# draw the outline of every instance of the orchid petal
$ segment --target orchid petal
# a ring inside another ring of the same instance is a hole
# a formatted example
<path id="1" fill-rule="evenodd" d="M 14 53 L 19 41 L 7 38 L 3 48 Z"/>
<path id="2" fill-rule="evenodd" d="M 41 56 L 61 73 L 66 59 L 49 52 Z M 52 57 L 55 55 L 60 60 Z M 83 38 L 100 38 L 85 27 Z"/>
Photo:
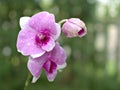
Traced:
<path id="1" fill-rule="evenodd" d="M 17 47 L 18 51 L 22 53 L 22 54 L 26 56 L 31 55 L 34 57 L 37 57 L 42 55 L 46 52 L 43 50 L 35 44 L 35 35 L 36 35 L 31 29 L 31 28 L 26 29 L 28 30 L 24 29 L 19 32 L 19 33 L 17 41 Z"/>
<path id="2" fill-rule="evenodd" d="M 44 63 L 43 62 L 39 63 L 37 60 L 33 60 L 29 59 L 28 64 L 28 68 L 31 73 L 34 77 L 39 77 L 41 75 L 42 67 Z"/>
<path id="3" fill-rule="evenodd" d="M 56 44 L 56 45 L 52 51 L 50 52 L 50 56 L 49 57 L 51 60 L 59 65 L 61 65 L 65 63 L 66 59 L 66 54 L 63 48 L 57 43 Z"/>
<path id="4" fill-rule="evenodd" d="M 32 83 L 34 83 L 38 80 L 40 76 L 36 77 L 33 76 Z"/>
<path id="5" fill-rule="evenodd" d="M 55 44 L 55 42 L 53 38 L 51 37 L 50 37 L 47 43 L 42 45 L 41 48 L 46 51 L 50 51 L 54 48 Z"/>
<path id="6" fill-rule="evenodd" d="M 64 24 L 62 27 L 62 32 L 63 32 L 65 36 L 70 37 L 76 37 L 78 34 L 79 30 L 83 29 L 82 28 L 78 26 L 73 23 L 71 23 L 68 21 L 65 23 Z"/>
<path id="7" fill-rule="evenodd" d="M 48 60 L 44 65 L 44 68 L 46 72 L 47 77 L 49 81 L 53 81 L 55 79 L 57 72 L 57 68 L 56 70 L 57 66 L 56 63 L 55 63 L 52 61 Z"/>
<path id="8" fill-rule="evenodd" d="M 43 54 L 45 55 L 40 56 L 42 57 L 36 58 L 29 57 L 29 60 L 27 66 L 29 70 L 32 74 L 33 76 L 37 78 L 40 77 L 43 66 L 47 59 L 47 54 Z"/>
<path id="9" fill-rule="evenodd" d="M 37 31 L 38 32 L 45 31 L 43 30 L 48 30 L 52 33 L 50 34 L 56 34 L 57 32 L 56 31 L 55 18 L 53 14 L 49 14 L 49 13 L 44 11 L 39 13 L 38 13 L 34 15 L 30 18 L 29 23 L 30 27 L 31 27 Z"/>
<path id="10" fill-rule="evenodd" d="M 30 19 L 30 17 L 21 17 L 19 22 L 20 24 L 20 26 L 23 30 L 23 28 L 28 27 L 28 22 Z"/>
<path id="11" fill-rule="evenodd" d="M 67 66 L 67 63 L 65 63 L 61 65 L 57 65 L 57 70 L 61 71 L 63 69 Z"/>
<path id="12" fill-rule="evenodd" d="M 56 70 L 52 73 L 50 73 L 46 72 L 47 76 L 47 79 L 51 82 L 53 82 L 57 74 L 57 70 Z"/>
<path id="13" fill-rule="evenodd" d="M 85 23 L 81 20 L 78 18 L 72 18 L 68 20 L 70 22 L 78 26 L 83 28 L 84 26 L 85 28 Z"/>
<path id="14" fill-rule="evenodd" d="M 55 40 L 57 40 L 59 37 L 61 33 L 61 29 L 60 24 L 56 23 L 56 30 L 58 32 L 54 35 L 55 34 L 52 35 Z"/>

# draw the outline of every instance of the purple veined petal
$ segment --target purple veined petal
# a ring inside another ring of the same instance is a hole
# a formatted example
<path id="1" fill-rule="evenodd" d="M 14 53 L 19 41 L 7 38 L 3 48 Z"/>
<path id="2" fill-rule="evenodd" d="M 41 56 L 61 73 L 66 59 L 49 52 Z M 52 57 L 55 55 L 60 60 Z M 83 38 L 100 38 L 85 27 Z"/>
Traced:
<path id="1" fill-rule="evenodd" d="M 57 74 L 57 64 L 52 61 L 48 60 L 44 65 L 44 69 L 45 69 L 48 80 L 52 82 L 52 80 L 53 82 Z"/>
<path id="2" fill-rule="evenodd" d="M 28 26 L 28 22 L 30 19 L 30 17 L 26 17 L 28 16 L 24 17 L 21 17 L 19 23 L 21 28 L 24 29 L 22 28 L 27 28 Z"/>
<path id="3" fill-rule="evenodd" d="M 66 54 L 63 48 L 57 43 L 56 44 L 54 48 L 50 53 L 49 55 L 49 59 L 56 63 L 57 65 L 61 65 L 65 63 L 66 61 Z"/>
<path id="4" fill-rule="evenodd" d="M 51 36 L 55 39 L 53 40 L 57 40 L 59 37 L 61 33 L 61 29 L 60 24 L 56 23 L 56 29 L 57 33 L 54 35 Z"/>
<path id="5" fill-rule="evenodd" d="M 28 65 L 27 66 L 32 75 L 37 78 L 38 77 L 40 77 L 42 70 L 42 68 L 44 63 L 42 62 L 39 63 L 38 61 L 33 59 L 34 60 L 30 59 L 29 58 Z"/>
<path id="6" fill-rule="evenodd" d="M 34 31 L 30 29 L 32 28 L 26 28 L 28 29 L 23 29 L 19 32 L 17 40 L 17 46 L 18 52 L 20 52 L 24 55 L 26 56 L 31 55 L 33 56 L 31 57 L 35 57 L 34 58 L 42 55 L 46 52 L 45 51 L 36 45 L 35 40 L 35 35 L 37 35 L 33 32 Z"/>
<path id="7" fill-rule="evenodd" d="M 39 13 L 38 13 L 32 16 L 29 21 L 29 26 L 36 30 L 38 32 L 44 31 L 45 30 L 49 30 L 51 34 L 56 34 L 57 33 L 56 30 L 55 18 L 54 15 L 44 11 Z"/>
<path id="8" fill-rule="evenodd" d="M 43 66 L 47 59 L 47 56 L 49 55 L 45 54 L 44 55 L 40 56 L 42 57 L 36 58 L 29 57 L 29 60 L 27 66 L 29 70 L 33 76 L 33 82 L 32 80 L 33 83 L 37 81 L 41 74 Z"/>
<path id="9" fill-rule="evenodd" d="M 55 44 L 55 42 L 53 38 L 51 37 L 49 37 L 49 39 L 47 43 L 42 45 L 41 48 L 46 51 L 50 51 L 54 48 Z"/>

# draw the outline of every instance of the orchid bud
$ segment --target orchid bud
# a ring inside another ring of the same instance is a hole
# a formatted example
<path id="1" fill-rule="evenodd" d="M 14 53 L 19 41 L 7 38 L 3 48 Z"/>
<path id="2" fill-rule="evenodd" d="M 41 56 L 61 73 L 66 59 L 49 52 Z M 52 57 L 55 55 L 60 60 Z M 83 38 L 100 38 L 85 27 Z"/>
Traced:
<path id="1" fill-rule="evenodd" d="M 77 37 L 82 37 L 87 33 L 87 29 L 84 22 L 78 18 L 73 18 L 66 20 L 67 21 L 63 24 L 62 28 L 62 31 L 66 37 L 74 37 L 79 36 Z"/>

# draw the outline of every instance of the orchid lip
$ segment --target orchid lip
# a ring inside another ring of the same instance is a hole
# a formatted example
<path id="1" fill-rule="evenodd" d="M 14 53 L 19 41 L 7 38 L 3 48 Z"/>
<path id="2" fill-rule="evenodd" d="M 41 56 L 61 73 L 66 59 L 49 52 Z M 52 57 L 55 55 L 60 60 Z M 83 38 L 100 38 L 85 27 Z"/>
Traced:
<path id="1" fill-rule="evenodd" d="M 82 28 L 78 33 L 78 35 L 83 35 L 85 32 L 84 28 Z"/>
<path id="2" fill-rule="evenodd" d="M 48 60 L 44 66 L 44 68 L 45 68 L 47 72 L 52 73 L 55 71 L 53 70 L 57 68 L 57 64 L 55 62 Z M 48 65 L 49 64 L 51 65 Z M 49 67 L 48 68 L 48 66 L 49 66 Z"/>
<path id="3" fill-rule="evenodd" d="M 41 46 L 42 45 L 47 44 L 47 43 L 49 40 L 50 39 L 49 36 L 42 34 L 38 34 L 38 36 L 37 34 L 35 38 L 36 44 Z"/>
<path id="4" fill-rule="evenodd" d="M 83 28 L 78 32 L 78 36 L 81 37 L 85 36 L 87 33 L 87 28 L 85 27 Z"/>

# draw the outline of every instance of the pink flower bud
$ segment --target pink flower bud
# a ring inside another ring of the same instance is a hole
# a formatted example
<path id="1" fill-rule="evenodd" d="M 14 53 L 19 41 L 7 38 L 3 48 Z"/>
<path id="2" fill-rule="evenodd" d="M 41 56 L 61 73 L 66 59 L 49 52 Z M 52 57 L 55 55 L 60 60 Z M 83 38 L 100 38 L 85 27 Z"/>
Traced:
<path id="1" fill-rule="evenodd" d="M 66 37 L 74 37 L 79 36 L 77 37 L 82 37 L 87 33 L 87 29 L 84 22 L 78 18 L 73 18 L 69 19 L 64 23 L 62 27 L 62 31 Z"/>

